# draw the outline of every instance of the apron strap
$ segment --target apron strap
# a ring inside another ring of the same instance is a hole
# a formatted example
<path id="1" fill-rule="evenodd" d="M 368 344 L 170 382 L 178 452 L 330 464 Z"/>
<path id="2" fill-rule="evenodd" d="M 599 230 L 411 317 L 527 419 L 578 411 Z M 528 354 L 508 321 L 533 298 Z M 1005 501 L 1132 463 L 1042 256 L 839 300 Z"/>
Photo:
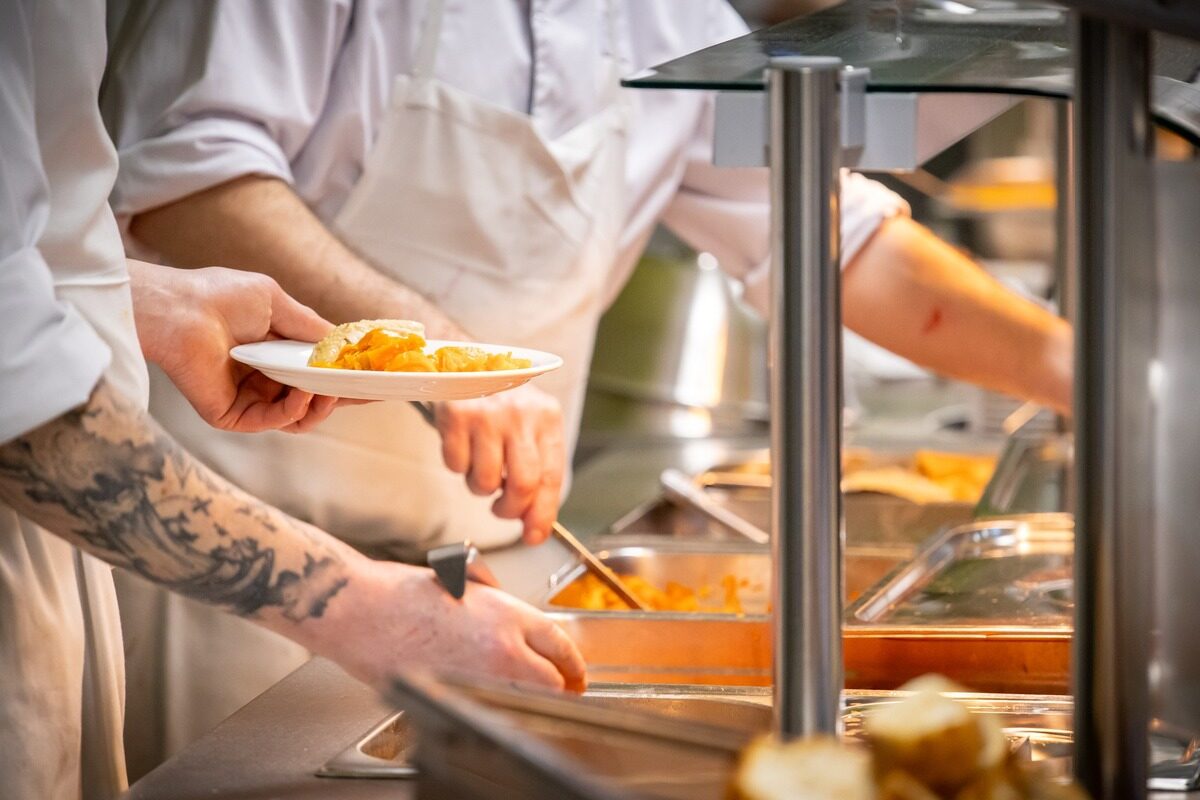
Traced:
<path id="1" fill-rule="evenodd" d="M 445 5 L 444 0 L 429 0 L 419 39 L 413 71 L 413 77 L 420 78 L 432 77 L 440 42 L 440 36 Z"/>

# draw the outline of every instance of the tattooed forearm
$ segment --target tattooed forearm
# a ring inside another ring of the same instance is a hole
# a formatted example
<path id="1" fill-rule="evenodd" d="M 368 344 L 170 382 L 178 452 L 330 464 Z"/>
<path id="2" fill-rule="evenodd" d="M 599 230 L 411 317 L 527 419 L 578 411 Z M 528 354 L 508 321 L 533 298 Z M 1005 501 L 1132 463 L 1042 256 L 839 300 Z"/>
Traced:
<path id="1" fill-rule="evenodd" d="M 345 547 L 231 486 L 191 457 L 153 422 L 102 381 L 87 404 L 0 448 L 0 497 L 26 517 L 105 560 L 190 597 L 225 607 L 242 615 L 278 614 L 294 622 L 321 616 L 327 604 L 349 581 Z"/>

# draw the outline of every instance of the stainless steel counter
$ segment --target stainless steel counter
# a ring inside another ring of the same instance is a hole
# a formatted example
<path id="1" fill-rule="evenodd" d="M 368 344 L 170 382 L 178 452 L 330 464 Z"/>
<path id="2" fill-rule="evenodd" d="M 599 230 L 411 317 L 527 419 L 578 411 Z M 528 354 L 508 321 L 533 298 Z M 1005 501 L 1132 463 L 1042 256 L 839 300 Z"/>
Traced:
<path id="1" fill-rule="evenodd" d="M 407 800 L 416 797 L 415 785 L 401 781 L 316 778 L 313 773 L 324 762 L 382 718 L 388 709 L 369 688 L 346 675 L 339 667 L 322 659 L 314 659 L 284 679 L 188 748 L 140 780 L 129 792 L 129 800 L 190 800 L 226 798 L 241 800 L 265 800 L 269 798 L 326 798 Z"/>

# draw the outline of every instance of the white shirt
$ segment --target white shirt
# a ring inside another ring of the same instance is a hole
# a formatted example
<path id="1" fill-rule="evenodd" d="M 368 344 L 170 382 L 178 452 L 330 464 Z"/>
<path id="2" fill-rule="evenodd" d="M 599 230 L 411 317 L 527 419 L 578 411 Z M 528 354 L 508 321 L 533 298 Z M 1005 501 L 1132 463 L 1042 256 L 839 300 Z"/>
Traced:
<path id="1" fill-rule="evenodd" d="M 0 442 L 10 440 L 85 402 L 104 370 L 135 400 L 145 393 L 144 369 L 138 352 L 127 286 L 128 278 L 121 240 L 107 200 L 116 174 L 116 154 L 102 126 L 96 99 L 105 59 L 105 41 L 97 27 L 102 16 L 101 3 L 87 4 L 68 13 L 60 4 L 22 1 L 0 3 L 0 197 Z M 103 304 L 90 301 L 97 290 L 106 296 Z"/>
<path id="2" fill-rule="evenodd" d="M 112 203 L 122 219 L 241 176 L 253 174 L 281 177 L 326 223 L 333 219 L 357 180 L 377 134 L 394 76 L 411 72 L 426 2 L 419 0 L 254 0 L 162 0 L 153 4 L 110 1 L 113 53 L 102 106 L 120 152 L 121 168 Z M 712 95 L 693 91 L 627 90 L 633 107 L 626 166 L 627 221 L 609 295 L 614 298 L 655 224 L 661 220 L 696 248 L 711 251 L 730 274 L 746 280 L 749 297 L 761 300 L 765 287 L 769 224 L 767 178 L 764 169 L 717 169 L 711 165 Z M 504 107 L 529 114 L 548 136 L 557 136 L 597 111 L 601 57 L 609 43 L 604 0 L 447 0 L 435 73 L 442 81 Z M 616 48 L 630 73 L 744 33 L 745 25 L 723 0 L 617 0 Z M 902 200 L 876 183 L 851 174 L 843 182 L 843 257 L 848 262 L 885 217 L 906 210 Z M 543 68 L 531 75 L 532 48 Z"/>
<path id="3" fill-rule="evenodd" d="M 101 376 L 129 400 L 145 402 L 146 376 L 135 333 L 124 253 L 117 226 L 107 202 L 116 171 L 116 155 L 100 120 L 97 95 L 105 64 L 104 7 L 100 0 L 6 0 L 0 4 L 0 442 L 8 441 L 85 403 Z M 0 771 L 4 796 L 70 800 L 117 797 L 126 786 L 122 737 L 124 679 L 120 627 L 110 567 L 78 551 L 0 503 Z"/>

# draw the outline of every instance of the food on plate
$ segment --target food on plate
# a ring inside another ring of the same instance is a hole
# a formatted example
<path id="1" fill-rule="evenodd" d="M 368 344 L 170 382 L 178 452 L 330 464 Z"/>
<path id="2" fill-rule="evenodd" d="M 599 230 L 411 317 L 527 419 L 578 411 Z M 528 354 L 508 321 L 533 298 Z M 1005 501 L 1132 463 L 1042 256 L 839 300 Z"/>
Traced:
<path id="1" fill-rule="evenodd" d="M 867 714 L 864 741 L 844 744 L 822 736 L 782 744 L 766 736 L 752 743 L 742 755 L 729 794 L 737 800 L 840 800 L 846 798 L 869 800 L 1086 800 L 1087 795 L 1076 786 L 1057 783 L 1021 766 L 994 718 L 974 713 L 950 695 L 963 690 L 943 678 L 928 675 L 901 687 L 913 694 L 895 703 L 882 704 Z"/>
<path id="2" fill-rule="evenodd" d="M 405 320 L 376 319 L 378 320 L 362 320 L 337 325 L 315 345 L 308 362 L 309 366 L 330 366 L 336 361 L 346 347 L 358 344 L 369 333 L 376 330 L 385 331 L 399 342 L 403 341 L 414 342 L 407 349 L 424 347 L 424 327 L 421 323 Z"/>
<path id="3" fill-rule="evenodd" d="M 434 354 L 438 372 L 458 372 L 491 371 L 523 369 L 529 368 L 532 364 L 531 360 L 513 357 L 511 352 L 496 353 L 469 346 L 442 346 Z"/>
<path id="4" fill-rule="evenodd" d="M 470 372 L 524 369 L 532 365 L 531 360 L 513 357 L 511 352 L 498 353 L 471 346 L 444 346 L 432 353 L 425 352 L 424 328 L 420 323 L 403 320 L 361 320 L 339 325 L 314 346 L 308 365 L 314 367 L 399 372 Z"/>
<path id="5" fill-rule="evenodd" d="M 695 589 L 670 580 L 662 590 L 639 575 L 621 576 L 624 583 L 636 597 L 652 610 L 744 614 L 738 591 L 749 584 L 748 580 L 731 575 L 722 576 L 719 599 L 714 588 L 705 586 Z M 610 610 L 627 610 L 628 606 L 609 588 L 591 573 L 585 573 L 578 579 L 570 583 L 551 600 L 552 605 L 595 611 Z"/>

